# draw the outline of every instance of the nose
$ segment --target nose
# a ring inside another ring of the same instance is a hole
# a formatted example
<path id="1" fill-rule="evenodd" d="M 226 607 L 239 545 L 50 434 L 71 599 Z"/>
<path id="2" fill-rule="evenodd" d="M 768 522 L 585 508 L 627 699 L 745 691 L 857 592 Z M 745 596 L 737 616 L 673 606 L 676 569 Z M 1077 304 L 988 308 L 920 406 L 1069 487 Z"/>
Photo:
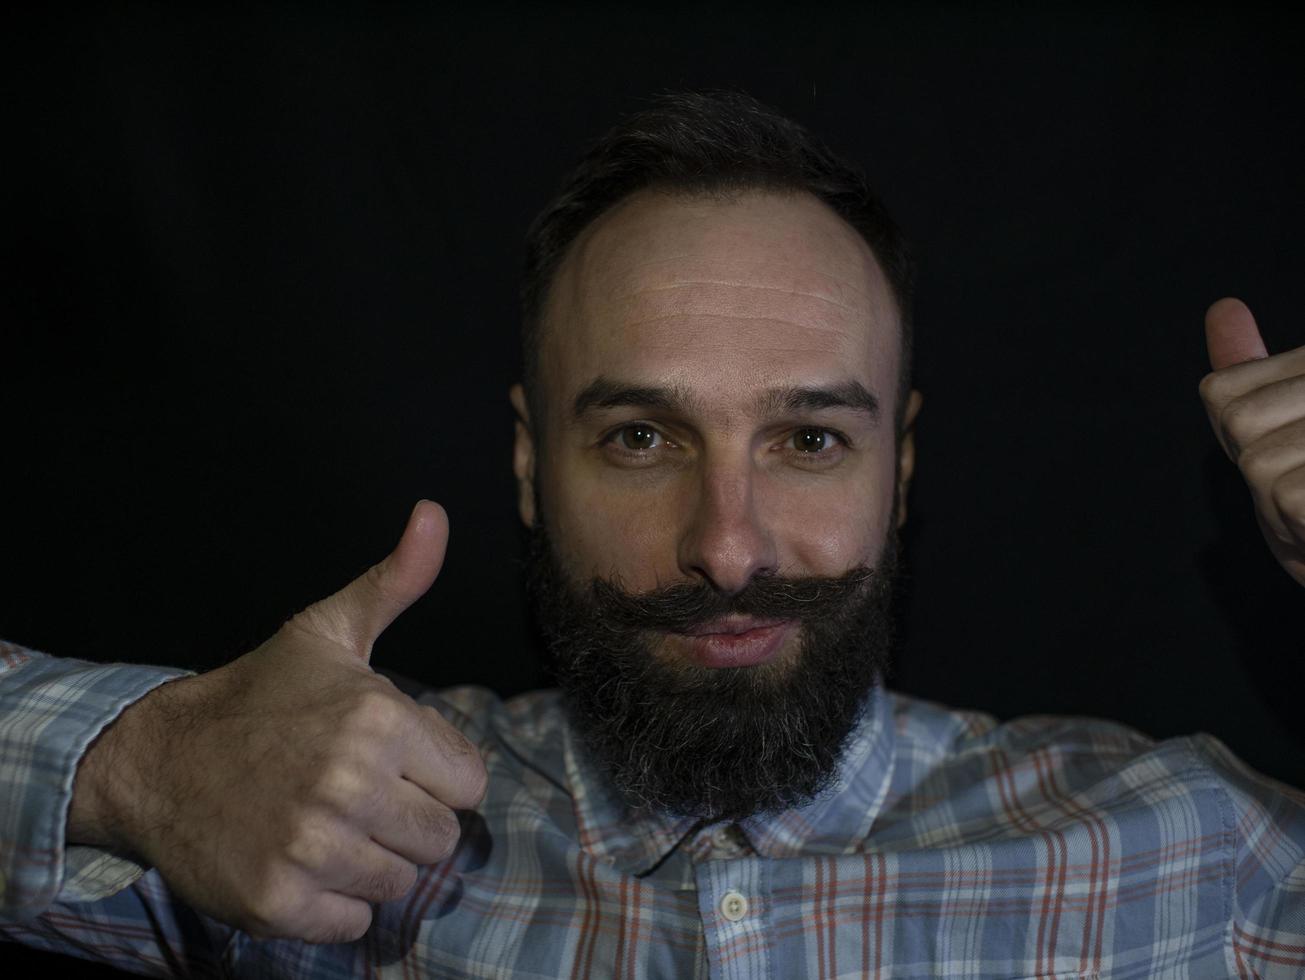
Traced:
<path id="1" fill-rule="evenodd" d="M 721 592 L 731 595 L 742 590 L 756 574 L 775 571 L 777 558 L 773 537 L 758 512 L 757 476 L 749 461 L 741 460 L 735 463 L 715 463 L 704 467 L 696 486 L 689 520 L 681 534 L 678 549 L 679 569 L 687 576 L 705 579 Z"/>

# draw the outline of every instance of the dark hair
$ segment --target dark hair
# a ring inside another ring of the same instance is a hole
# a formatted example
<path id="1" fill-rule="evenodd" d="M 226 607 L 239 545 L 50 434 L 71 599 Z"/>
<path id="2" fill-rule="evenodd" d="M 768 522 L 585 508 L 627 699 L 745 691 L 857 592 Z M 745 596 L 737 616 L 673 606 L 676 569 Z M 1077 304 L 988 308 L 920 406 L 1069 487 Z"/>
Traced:
<path id="1" fill-rule="evenodd" d="M 755 189 L 808 192 L 829 206 L 866 240 L 890 284 L 899 312 L 902 330 L 896 425 L 899 436 L 910 386 L 913 265 L 900 230 L 868 186 L 860 170 L 831 152 L 804 128 L 740 92 L 668 93 L 654 98 L 648 107 L 628 117 L 594 143 L 529 229 L 522 292 L 522 350 L 525 387 L 533 418 L 538 419 L 538 349 L 543 311 L 551 283 L 569 247 L 588 224 L 632 193 L 651 187 L 685 193 L 721 194 Z"/>

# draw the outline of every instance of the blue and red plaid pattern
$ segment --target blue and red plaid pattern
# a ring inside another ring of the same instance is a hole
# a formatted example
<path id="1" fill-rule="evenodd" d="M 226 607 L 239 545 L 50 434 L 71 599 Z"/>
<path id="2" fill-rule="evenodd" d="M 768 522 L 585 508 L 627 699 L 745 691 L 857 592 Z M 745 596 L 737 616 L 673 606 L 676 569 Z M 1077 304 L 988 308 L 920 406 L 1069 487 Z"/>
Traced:
<path id="1" fill-rule="evenodd" d="M 465 816 L 462 842 L 450 859 L 425 869 L 407 898 L 377 907 L 372 929 L 357 943 L 323 946 L 253 939 L 179 903 L 158 873 L 97 849 L 62 845 L 63 823 L 77 761 L 85 746 L 125 705 L 178 672 L 131 666 L 104 667 L 0 647 L 0 871 L 4 900 L 0 936 L 157 975 L 268 977 L 518 978 L 1159 977 L 1305 977 L 1305 796 L 1252 771 L 1209 735 L 1157 742 L 1109 721 L 1047 716 L 1000 724 L 987 715 L 953 710 L 879 689 L 845 753 L 833 792 L 805 808 L 729 826 L 627 811 L 586 764 L 552 691 L 502 701 L 484 688 L 461 688 L 421 695 L 482 747 L 490 774 L 489 794 L 477 812 Z"/>

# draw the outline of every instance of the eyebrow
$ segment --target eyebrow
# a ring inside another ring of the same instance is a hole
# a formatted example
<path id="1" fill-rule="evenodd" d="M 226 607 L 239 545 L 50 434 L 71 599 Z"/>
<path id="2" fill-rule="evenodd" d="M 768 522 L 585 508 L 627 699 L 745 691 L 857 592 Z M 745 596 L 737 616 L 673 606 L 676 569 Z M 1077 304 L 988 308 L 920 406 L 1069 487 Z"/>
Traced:
<path id="1" fill-rule="evenodd" d="M 865 415 L 871 423 L 878 423 L 881 412 L 878 398 L 859 381 L 851 380 L 827 386 L 800 386 L 772 389 L 762 394 L 757 403 L 758 415 L 771 416 L 806 411 L 836 408 L 849 409 Z"/>
<path id="2" fill-rule="evenodd" d="M 619 407 L 638 407 L 670 412 L 685 412 L 697 406 L 697 400 L 684 388 L 677 386 L 651 386 L 628 384 L 599 375 L 576 396 L 573 405 L 573 416 L 578 420 L 590 411 Z"/>
<path id="3" fill-rule="evenodd" d="M 849 409 L 865 415 L 872 424 L 879 422 L 881 412 L 878 398 L 860 382 L 852 380 L 825 386 L 792 386 L 773 388 L 762 393 L 754 403 L 755 412 L 764 418 L 804 411 L 838 408 Z M 701 401 L 681 386 L 650 386 L 625 383 L 599 375 L 575 397 L 572 410 L 574 419 L 579 420 L 590 411 L 620 407 L 635 407 L 682 414 L 702 414 Z"/>

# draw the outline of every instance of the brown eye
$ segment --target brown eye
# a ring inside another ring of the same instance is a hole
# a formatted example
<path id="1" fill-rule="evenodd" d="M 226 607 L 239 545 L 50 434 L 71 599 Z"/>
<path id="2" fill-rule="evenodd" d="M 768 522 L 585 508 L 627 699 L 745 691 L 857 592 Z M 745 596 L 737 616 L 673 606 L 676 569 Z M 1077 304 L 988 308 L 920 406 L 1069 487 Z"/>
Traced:
<path id="1" fill-rule="evenodd" d="M 656 430 L 646 425 L 639 424 L 628 426 L 621 430 L 620 437 L 621 442 L 624 447 L 633 451 L 645 451 L 656 447 L 660 441 L 660 437 Z"/>
<path id="2" fill-rule="evenodd" d="M 829 434 L 826 430 L 815 428 L 807 428 L 797 431 L 793 438 L 793 447 L 802 452 L 814 453 L 821 452 L 829 446 Z"/>

